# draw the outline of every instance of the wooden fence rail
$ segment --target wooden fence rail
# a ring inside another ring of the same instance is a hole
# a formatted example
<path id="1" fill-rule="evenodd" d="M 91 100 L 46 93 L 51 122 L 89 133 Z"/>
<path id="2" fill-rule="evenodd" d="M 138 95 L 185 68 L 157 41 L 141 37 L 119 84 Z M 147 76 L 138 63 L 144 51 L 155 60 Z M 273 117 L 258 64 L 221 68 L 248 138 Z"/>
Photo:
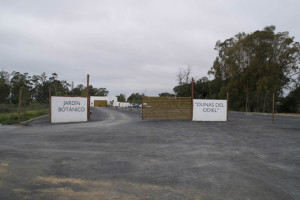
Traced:
<path id="1" fill-rule="evenodd" d="M 142 119 L 145 120 L 191 120 L 192 106 L 191 101 L 191 97 L 148 97 L 144 96 L 142 100 Z"/>

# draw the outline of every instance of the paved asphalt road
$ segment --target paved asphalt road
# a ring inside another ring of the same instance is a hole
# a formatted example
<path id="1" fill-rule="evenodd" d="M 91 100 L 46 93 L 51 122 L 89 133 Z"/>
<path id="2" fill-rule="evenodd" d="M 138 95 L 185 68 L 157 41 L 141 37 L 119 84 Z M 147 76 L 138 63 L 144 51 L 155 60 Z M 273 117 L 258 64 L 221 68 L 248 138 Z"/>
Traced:
<path id="1" fill-rule="evenodd" d="M 275 123 L 271 123 L 271 117 L 266 115 L 244 115 L 240 113 L 230 113 L 228 122 L 155 121 L 141 121 L 140 112 L 98 108 L 93 110 L 92 121 L 87 123 L 58 124 L 50 125 L 46 117 L 20 126 L 0 126 L 0 200 L 31 199 L 61 200 L 74 199 L 194 199 L 251 200 L 271 200 L 300 199 L 300 118 L 292 117 L 277 117 Z"/>

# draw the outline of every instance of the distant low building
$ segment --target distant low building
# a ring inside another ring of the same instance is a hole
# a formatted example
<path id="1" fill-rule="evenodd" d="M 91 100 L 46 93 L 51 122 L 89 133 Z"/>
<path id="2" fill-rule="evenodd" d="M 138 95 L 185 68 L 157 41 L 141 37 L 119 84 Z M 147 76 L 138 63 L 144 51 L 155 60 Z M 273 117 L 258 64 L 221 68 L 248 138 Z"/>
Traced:
<path id="1" fill-rule="evenodd" d="M 122 108 L 126 108 L 130 107 L 130 103 L 126 102 L 118 102 L 118 107 Z"/>
<path id="2" fill-rule="evenodd" d="M 90 106 L 93 107 L 106 107 L 108 106 L 119 107 L 119 102 L 117 101 L 117 97 L 100 96 L 91 96 L 90 99 Z"/>

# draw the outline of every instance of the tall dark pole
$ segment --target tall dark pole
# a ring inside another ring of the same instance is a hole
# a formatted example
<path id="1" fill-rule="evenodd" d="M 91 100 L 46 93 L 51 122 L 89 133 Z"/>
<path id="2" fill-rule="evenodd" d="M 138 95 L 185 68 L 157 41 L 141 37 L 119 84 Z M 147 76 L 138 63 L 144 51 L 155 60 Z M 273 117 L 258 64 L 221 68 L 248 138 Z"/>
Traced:
<path id="1" fill-rule="evenodd" d="M 142 96 L 142 120 L 144 120 L 144 96 Z"/>
<path id="2" fill-rule="evenodd" d="M 52 117 L 51 113 L 52 115 L 51 110 L 51 89 L 49 86 L 49 118 L 50 124 L 52 121 L 51 119 Z"/>
<path id="3" fill-rule="evenodd" d="M 246 94 L 246 115 L 248 111 L 248 91 Z"/>
<path id="4" fill-rule="evenodd" d="M 90 77 L 88 73 L 87 78 L 87 87 L 86 91 L 87 99 L 87 119 L 90 120 L 90 103 L 89 88 L 89 79 Z"/>
<path id="5" fill-rule="evenodd" d="M 275 103 L 275 96 L 273 92 L 273 96 L 272 101 L 273 99 L 272 108 L 272 124 L 274 121 L 274 117 Z"/>
<path id="6" fill-rule="evenodd" d="M 228 116 L 229 102 L 229 93 L 227 91 L 227 112 L 226 121 L 228 121 Z"/>
<path id="7" fill-rule="evenodd" d="M 194 92 L 194 78 L 192 78 L 191 89 L 191 120 L 193 120 L 193 106 Z"/>
<path id="8" fill-rule="evenodd" d="M 19 95 L 19 99 L 18 112 L 18 123 L 20 123 L 21 119 L 20 118 L 20 114 L 22 99 L 22 87 L 20 87 Z"/>

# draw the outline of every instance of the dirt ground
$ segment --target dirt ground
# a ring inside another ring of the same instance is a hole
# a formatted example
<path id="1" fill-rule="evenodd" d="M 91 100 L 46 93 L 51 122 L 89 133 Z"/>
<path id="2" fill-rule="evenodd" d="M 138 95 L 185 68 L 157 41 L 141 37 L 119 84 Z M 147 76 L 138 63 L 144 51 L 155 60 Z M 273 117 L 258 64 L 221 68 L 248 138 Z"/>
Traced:
<path id="1" fill-rule="evenodd" d="M 0 200 L 22 199 L 70 200 L 77 199 L 198 199 L 210 200 L 214 199 L 231 200 L 271 200 L 300 199 L 300 117 L 276 116 L 273 124 L 270 115 L 245 115 L 241 113 L 230 113 L 228 122 L 156 121 L 142 121 L 140 111 L 119 110 L 106 108 L 92 109 L 92 120 L 86 123 L 50 124 L 48 118 L 43 118 L 18 126 L 0 126 Z"/>

